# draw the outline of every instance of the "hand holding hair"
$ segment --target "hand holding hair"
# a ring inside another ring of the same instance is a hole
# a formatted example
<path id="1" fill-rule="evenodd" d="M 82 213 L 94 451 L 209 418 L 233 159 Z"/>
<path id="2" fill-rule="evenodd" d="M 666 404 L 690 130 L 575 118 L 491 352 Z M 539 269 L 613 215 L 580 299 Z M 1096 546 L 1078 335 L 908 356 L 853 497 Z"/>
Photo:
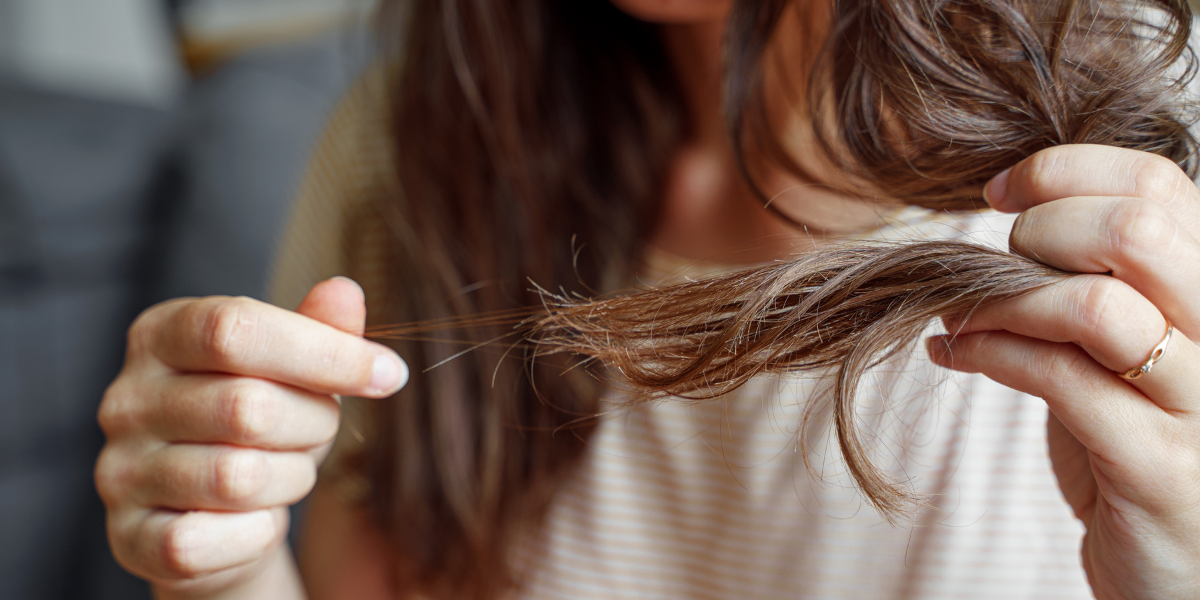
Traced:
<path id="1" fill-rule="evenodd" d="M 1064 146 L 1039 152 L 991 182 L 988 197 L 997 210 L 1021 213 L 1009 239 L 1014 251 L 1075 274 L 1015 298 L 990 303 L 968 315 L 946 320 L 949 336 L 930 341 L 935 362 L 956 370 L 981 373 L 1005 385 L 1044 399 L 1050 408 L 1049 443 L 1054 469 L 1065 497 L 1087 529 L 1081 555 L 1097 598 L 1200 598 L 1200 348 L 1192 341 L 1200 337 L 1200 193 L 1190 177 L 1169 161 L 1144 153 L 1102 146 Z M 1176 329 L 1150 372 L 1131 380 L 1121 376 L 1144 363 L 1172 324 Z"/>
<path id="2" fill-rule="evenodd" d="M 94 470 L 98 491 L 108 510 L 108 530 L 115 558 L 127 569 L 154 584 L 157 597 L 303 598 L 284 540 L 288 527 L 288 507 L 310 491 L 338 426 L 340 408 L 332 393 L 376 397 L 392 394 L 407 379 L 404 364 L 386 347 L 360 339 L 365 315 L 361 288 L 347 279 L 334 279 L 315 286 L 295 313 L 245 298 L 178 299 L 147 309 L 130 328 L 126 367 L 106 392 L 98 417 L 108 439 Z"/>

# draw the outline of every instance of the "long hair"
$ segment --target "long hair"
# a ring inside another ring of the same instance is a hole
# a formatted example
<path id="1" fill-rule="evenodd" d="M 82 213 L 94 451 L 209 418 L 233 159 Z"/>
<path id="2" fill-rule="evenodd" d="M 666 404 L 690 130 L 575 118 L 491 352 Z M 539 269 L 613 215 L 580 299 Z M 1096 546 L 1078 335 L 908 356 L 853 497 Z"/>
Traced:
<path id="1" fill-rule="evenodd" d="M 763 268 L 696 286 L 605 296 L 628 283 L 656 221 L 667 169 L 684 133 L 681 93 L 653 27 L 619 12 L 606 0 L 384 0 L 379 25 L 398 69 L 389 91 L 399 193 L 379 200 L 374 212 L 388 227 L 387 277 L 372 324 L 434 323 L 390 332 L 415 377 L 394 400 L 371 404 L 373 427 L 361 467 L 372 484 L 367 504 L 393 545 L 397 586 L 432 597 L 494 598 L 520 584 L 522 572 L 511 551 L 521 538 L 538 534 L 555 494 L 583 457 L 604 387 L 583 369 L 568 369 L 577 354 L 622 367 L 634 397 L 688 396 L 708 398 L 757 374 L 832 365 L 841 369 L 836 434 L 865 497 L 887 515 L 902 511 L 908 499 L 862 455 L 853 417 L 853 389 L 859 375 L 882 355 L 902 351 L 931 318 L 1035 288 L 1061 276 L 1026 259 L 951 243 L 916 250 L 881 246 L 828 251 L 775 269 Z M 1183 0 L 836 0 L 831 11 L 804 11 L 785 0 L 739 0 L 726 30 L 724 106 L 739 165 L 753 189 L 766 163 L 813 179 L 813 166 L 793 160 L 786 137 L 797 113 L 777 110 L 765 88 L 796 63 L 806 95 L 799 103 L 821 156 L 847 176 L 849 194 L 944 210 L 981 209 L 980 190 L 992 175 L 1039 150 L 1066 143 L 1100 143 L 1155 152 L 1194 172 L 1193 143 L 1179 105 L 1180 88 L 1192 72 L 1187 43 L 1191 14 Z M 801 29 L 821 36 L 805 56 L 773 56 L 785 18 L 807 19 Z M 645 338 L 645 306 L 666 307 L 677 335 Z M 813 327 L 842 333 L 837 348 L 826 353 L 801 342 Z M 461 351 L 512 337 L 515 323 L 524 338 L 505 353 Z M 679 360 L 667 365 L 635 351 L 665 347 Z"/>

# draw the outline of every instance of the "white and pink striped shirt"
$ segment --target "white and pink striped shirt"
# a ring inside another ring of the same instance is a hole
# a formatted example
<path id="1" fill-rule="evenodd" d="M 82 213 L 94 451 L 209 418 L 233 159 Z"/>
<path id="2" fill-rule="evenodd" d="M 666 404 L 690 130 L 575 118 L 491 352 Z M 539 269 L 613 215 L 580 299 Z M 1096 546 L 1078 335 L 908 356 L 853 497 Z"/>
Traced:
<path id="1" fill-rule="evenodd" d="M 874 435 L 877 462 L 928 498 L 928 505 L 893 527 L 862 501 L 844 470 L 825 412 L 818 408 L 809 422 L 806 446 L 798 443 L 806 407 L 826 399 L 820 379 L 763 378 L 719 400 L 697 404 L 670 402 L 607 415 L 591 442 L 593 448 L 559 496 L 551 512 L 528 588 L 521 595 L 526 598 L 625 599 L 992 599 L 1002 600 L 1091 598 L 1078 553 L 1083 530 L 1060 494 L 1047 453 L 1045 403 L 980 377 L 937 369 L 919 349 L 872 372 L 858 395 L 863 430 Z M 385 177 L 390 162 L 377 94 L 364 84 L 343 103 L 315 155 L 278 262 L 274 290 L 277 303 L 294 307 L 312 283 L 346 271 L 346 217 Z M 995 213 L 952 217 L 906 208 L 868 237 L 896 239 L 964 238 L 1004 247 L 1012 219 Z M 661 281 L 702 274 L 708 269 L 657 253 L 647 261 L 656 271 L 641 278 Z M 354 243 L 370 243 L 369 231 Z"/>

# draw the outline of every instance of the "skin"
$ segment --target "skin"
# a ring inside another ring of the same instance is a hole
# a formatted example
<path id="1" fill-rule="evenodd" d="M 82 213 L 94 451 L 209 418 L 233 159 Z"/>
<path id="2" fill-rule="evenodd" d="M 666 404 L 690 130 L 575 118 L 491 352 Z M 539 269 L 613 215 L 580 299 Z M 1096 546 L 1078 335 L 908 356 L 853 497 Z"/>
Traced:
<path id="1" fill-rule="evenodd" d="M 335 278 L 313 288 L 295 313 L 245 298 L 178 299 L 148 309 L 131 327 L 125 368 L 105 394 L 98 417 L 108 439 L 96 465 L 96 486 L 108 510 L 108 531 L 115 557 L 126 569 L 152 582 L 158 598 L 304 598 L 293 562 L 283 542 L 288 527 L 286 507 L 309 494 L 338 427 L 339 407 L 333 393 L 385 398 L 407 382 L 407 367 L 388 347 L 361 339 L 365 315 L 362 289 L 349 279 Z"/>
<path id="2" fill-rule="evenodd" d="M 1010 236 L 1010 248 L 1049 265 L 1082 274 L 1015 300 L 984 308 L 965 321 L 946 323 L 955 336 L 930 340 L 935 362 L 952 369 L 983 374 L 1007 386 L 1044 399 L 1049 407 L 1048 438 L 1053 467 L 1065 497 L 1087 530 L 1082 546 L 1083 563 L 1097 599 L 1200 598 L 1200 385 L 1200 350 L 1192 340 L 1200 337 L 1200 191 L 1171 161 L 1143 153 L 1100 146 L 1065 146 L 1047 150 L 1023 161 L 988 184 L 988 198 L 994 209 L 1021 214 Z M 1146 376 L 1130 382 L 1117 375 L 1142 364 L 1163 337 L 1168 319 L 1177 328 L 1163 357 Z"/>
<path id="3" fill-rule="evenodd" d="M 1051 411 L 1048 433 L 1054 467 L 1065 497 L 1087 528 L 1081 553 L 1097 598 L 1200 598 L 1200 351 L 1190 339 L 1200 339 L 1200 192 L 1175 165 L 1151 155 L 1094 146 L 1070 146 L 1044 150 L 990 183 L 987 196 L 997 210 L 1021 214 L 1011 238 L 1013 249 L 1080 275 L 1025 297 L 982 309 L 966 321 L 946 323 L 955 336 L 931 339 L 931 355 L 944 367 L 987 375 L 1001 383 L 1045 399 Z M 108 509 L 109 538 L 119 563 L 152 583 L 158 598 L 388 598 L 386 545 L 363 514 L 350 510 L 319 484 L 312 495 L 302 555 L 303 581 L 283 540 L 288 528 L 286 506 L 309 494 L 339 423 L 337 394 L 384 398 L 406 383 L 407 369 L 391 350 L 361 338 L 365 317 L 362 290 L 350 280 L 338 278 L 316 285 L 295 313 L 237 298 L 180 299 L 150 308 L 131 328 L 126 366 L 105 395 L 98 418 L 109 439 L 96 466 L 96 485 Z M 769 216 L 739 183 L 712 90 L 719 78 L 718 34 L 729 0 L 614 0 L 634 16 L 663 23 L 663 37 L 686 89 L 691 133 L 668 179 L 664 220 L 650 242 L 665 250 L 696 259 L 733 255 L 738 262 L 782 257 L 812 246 L 813 240 Z M 874 220 L 871 208 L 821 211 L 829 199 L 813 194 L 790 194 L 786 211 L 814 218 L 828 229 L 852 230 Z M 1178 328 L 1164 358 L 1146 378 L 1129 383 L 1114 374 L 1141 364 L 1165 331 L 1165 318 Z"/>

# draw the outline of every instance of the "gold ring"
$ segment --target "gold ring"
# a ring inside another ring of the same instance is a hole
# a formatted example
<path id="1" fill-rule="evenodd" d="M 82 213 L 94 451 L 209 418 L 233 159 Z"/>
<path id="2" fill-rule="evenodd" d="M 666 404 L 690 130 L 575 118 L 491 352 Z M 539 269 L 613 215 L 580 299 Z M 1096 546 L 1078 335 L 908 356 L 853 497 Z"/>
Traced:
<path id="1" fill-rule="evenodd" d="M 1161 342 L 1154 347 L 1146 361 L 1141 365 L 1121 374 L 1121 377 L 1128 380 L 1136 380 L 1151 372 L 1153 367 L 1163 356 L 1173 332 L 1173 327 L 1169 320 L 1167 320 L 1167 326 L 1165 335 Z"/>

